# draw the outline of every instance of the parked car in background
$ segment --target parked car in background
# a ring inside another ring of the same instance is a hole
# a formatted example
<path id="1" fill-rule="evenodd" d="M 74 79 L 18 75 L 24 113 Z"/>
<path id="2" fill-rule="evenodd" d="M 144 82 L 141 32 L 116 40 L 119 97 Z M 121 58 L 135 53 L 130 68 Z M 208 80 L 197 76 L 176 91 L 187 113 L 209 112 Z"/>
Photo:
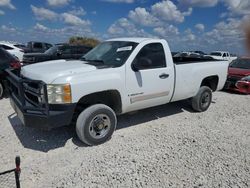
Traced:
<path id="1" fill-rule="evenodd" d="M 16 43 L 6 42 L 0 42 L 0 48 L 2 48 L 9 52 L 11 54 L 15 56 L 21 61 L 23 60 L 24 49 L 20 48 L 20 44 Z"/>
<path id="2" fill-rule="evenodd" d="M 110 139 L 117 125 L 117 115 L 185 99 L 191 99 L 192 107 L 196 112 L 205 112 L 209 107 L 212 100 L 212 91 L 216 91 L 222 89 L 225 83 L 227 77 L 228 61 L 218 61 L 213 59 L 201 58 L 182 58 L 176 57 L 172 58 L 171 52 L 167 40 L 142 38 L 119 38 L 109 40 L 101 43 L 79 60 L 55 60 L 31 65 L 23 67 L 19 76 L 8 70 L 10 85 L 12 90 L 10 98 L 11 104 L 23 124 L 37 128 L 51 130 L 49 129 L 72 124 L 76 124 L 76 131 L 80 140 L 88 145 L 98 145 Z"/>
<path id="3" fill-rule="evenodd" d="M 192 52 L 182 52 L 178 53 L 172 57 L 196 57 L 194 58 L 198 57 L 202 56 L 198 53 Z"/>
<path id="4" fill-rule="evenodd" d="M 6 74 L 5 69 L 11 67 L 15 69 L 20 69 L 21 67 L 21 65 L 18 59 L 2 48 L 0 48 L 0 99 L 4 96 L 5 90 L 4 82 L 6 79 Z"/>
<path id="5" fill-rule="evenodd" d="M 179 53 L 180 52 L 171 52 L 172 57 Z"/>
<path id="6" fill-rule="evenodd" d="M 85 46 L 63 45 L 58 45 L 52 47 L 43 53 L 28 53 L 24 54 L 23 63 L 25 65 L 30 64 L 52 60 L 63 59 L 79 59 L 89 51 L 93 48 Z"/>
<path id="7" fill-rule="evenodd" d="M 250 94 L 250 57 L 244 57 L 235 60 L 230 64 L 228 72 L 228 76 L 227 81 L 224 88 L 225 89 L 231 90 L 247 94 Z"/>
<path id="8" fill-rule="evenodd" d="M 202 51 L 191 51 L 189 52 L 199 54 L 205 56 L 203 55 L 208 55 Z"/>
<path id="9" fill-rule="evenodd" d="M 37 52 L 42 53 L 44 52 L 53 46 L 53 45 L 48 43 L 40 42 L 30 41 L 32 42 L 28 42 L 26 46 L 26 48 L 24 48 L 25 53 L 35 53 Z"/>
<path id="10" fill-rule="evenodd" d="M 230 56 L 232 55 L 228 52 L 220 51 L 213 51 L 215 52 L 211 52 L 210 55 L 207 55 L 217 60 L 226 60 L 230 62 L 231 62 L 236 59 L 238 58 L 235 56 Z"/>

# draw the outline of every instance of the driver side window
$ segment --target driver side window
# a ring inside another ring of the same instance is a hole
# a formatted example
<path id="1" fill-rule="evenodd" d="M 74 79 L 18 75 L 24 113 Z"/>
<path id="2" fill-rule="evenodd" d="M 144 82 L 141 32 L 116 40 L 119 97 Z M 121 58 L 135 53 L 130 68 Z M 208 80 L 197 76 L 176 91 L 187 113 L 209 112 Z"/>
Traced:
<path id="1" fill-rule="evenodd" d="M 164 49 L 161 43 L 150 43 L 152 44 L 145 45 L 140 51 L 137 55 L 133 63 L 136 63 L 139 67 L 140 70 L 162 68 L 166 67 L 166 61 Z"/>

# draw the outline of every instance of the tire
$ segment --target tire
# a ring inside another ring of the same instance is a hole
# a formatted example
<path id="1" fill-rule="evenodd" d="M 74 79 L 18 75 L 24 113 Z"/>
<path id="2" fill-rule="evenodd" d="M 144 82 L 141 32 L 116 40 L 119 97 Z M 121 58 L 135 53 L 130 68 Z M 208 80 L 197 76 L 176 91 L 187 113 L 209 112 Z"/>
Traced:
<path id="1" fill-rule="evenodd" d="M 116 128 L 117 122 L 117 120 L 115 112 L 109 107 L 105 105 L 101 104 L 97 104 L 87 108 L 83 111 L 80 114 L 77 119 L 76 126 L 76 132 L 80 140 L 86 144 L 90 146 L 98 145 L 103 143 L 110 139 L 112 135 Z"/>
<path id="2" fill-rule="evenodd" d="M 192 98 L 192 106 L 193 110 L 198 112 L 202 112 L 206 111 L 209 107 L 212 101 L 212 91 L 209 87 L 205 86 L 202 86 L 199 90 L 196 96 Z"/>
<path id="3" fill-rule="evenodd" d="M 0 81 L 0 98 L 1 100 L 4 96 L 4 88 L 2 83 Z"/>

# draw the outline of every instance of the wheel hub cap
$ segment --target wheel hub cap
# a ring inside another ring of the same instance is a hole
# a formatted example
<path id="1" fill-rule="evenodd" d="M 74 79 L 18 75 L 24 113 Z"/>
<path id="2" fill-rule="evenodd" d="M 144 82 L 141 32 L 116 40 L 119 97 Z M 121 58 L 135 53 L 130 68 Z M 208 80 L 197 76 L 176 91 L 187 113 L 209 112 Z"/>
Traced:
<path id="1" fill-rule="evenodd" d="M 110 129 L 111 125 L 111 123 L 110 119 L 107 115 L 103 114 L 99 114 L 94 117 L 90 123 L 90 129 L 89 127 L 90 134 L 93 138 L 98 139 L 105 137 L 108 133 Z"/>

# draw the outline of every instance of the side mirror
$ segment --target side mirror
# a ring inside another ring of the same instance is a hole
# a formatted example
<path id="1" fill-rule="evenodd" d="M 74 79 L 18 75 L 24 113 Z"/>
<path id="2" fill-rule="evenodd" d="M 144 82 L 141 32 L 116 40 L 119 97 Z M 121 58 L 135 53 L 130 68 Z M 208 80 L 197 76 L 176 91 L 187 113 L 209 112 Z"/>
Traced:
<path id="1" fill-rule="evenodd" d="M 138 58 L 140 59 L 132 63 L 131 67 L 133 71 L 138 72 L 140 70 L 147 69 L 147 68 L 152 66 L 152 61 L 150 59 L 143 57 L 142 58 Z"/>
<path id="2" fill-rule="evenodd" d="M 140 70 L 140 66 L 139 66 L 138 62 L 133 62 L 131 65 L 131 67 L 134 72 L 138 72 Z"/>

